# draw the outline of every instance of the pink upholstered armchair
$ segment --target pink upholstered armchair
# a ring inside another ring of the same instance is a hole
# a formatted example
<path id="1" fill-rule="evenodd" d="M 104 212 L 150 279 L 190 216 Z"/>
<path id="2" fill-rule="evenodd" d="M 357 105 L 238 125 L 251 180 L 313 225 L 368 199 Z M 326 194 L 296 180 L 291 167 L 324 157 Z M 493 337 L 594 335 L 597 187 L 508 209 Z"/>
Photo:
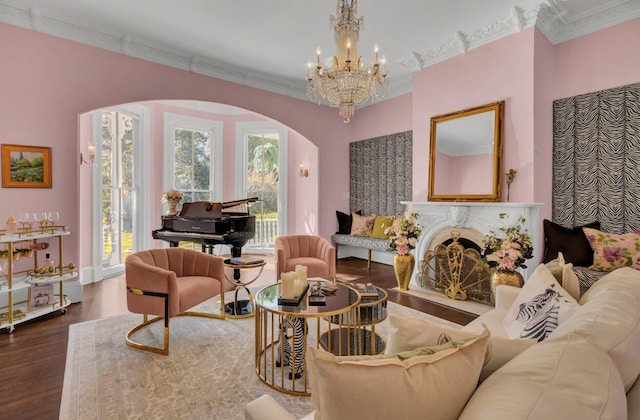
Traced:
<path id="1" fill-rule="evenodd" d="M 125 260 L 128 310 L 134 313 L 143 314 L 143 322 L 129 330 L 126 335 L 127 345 L 136 348 L 166 355 L 169 353 L 169 318 L 180 315 L 190 315 L 224 319 L 224 292 L 233 289 L 233 285 L 225 280 L 223 258 L 191 250 L 179 248 L 145 250 L 131 255 Z M 131 335 L 145 326 L 164 318 L 164 344 L 162 348 L 141 344 L 131 340 Z M 221 295 L 220 313 L 188 312 L 189 309 L 217 295 Z M 156 315 L 150 320 L 147 315 Z"/>
<path id="2" fill-rule="evenodd" d="M 275 242 L 276 262 L 276 269 L 277 279 L 280 280 L 282 272 L 294 271 L 296 265 L 302 265 L 307 266 L 307 277 L 335 277 L 336 269 L 336 251 L 333 245 L 326 239 L 322 237 L 313 235 L 292 235 L 278 237 Z"/>

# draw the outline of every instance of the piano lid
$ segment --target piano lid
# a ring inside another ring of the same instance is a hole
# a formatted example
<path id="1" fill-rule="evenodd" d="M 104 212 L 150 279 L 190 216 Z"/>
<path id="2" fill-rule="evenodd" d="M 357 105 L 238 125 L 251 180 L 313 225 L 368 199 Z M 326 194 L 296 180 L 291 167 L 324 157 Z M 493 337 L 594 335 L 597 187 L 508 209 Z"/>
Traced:
<path id="1" fill-rule="evenodd" d="M 250 198 L 221 203 L 204 201 L 188 202 L 183 203 L 181 210 L 178 217 L 191 218 L 218 219 L 222 217 L 224 209 L 237 206 L 248 203 L 258 201 L 257 197 Z M 248 211 L 246 213 L 248 216 Z"/>

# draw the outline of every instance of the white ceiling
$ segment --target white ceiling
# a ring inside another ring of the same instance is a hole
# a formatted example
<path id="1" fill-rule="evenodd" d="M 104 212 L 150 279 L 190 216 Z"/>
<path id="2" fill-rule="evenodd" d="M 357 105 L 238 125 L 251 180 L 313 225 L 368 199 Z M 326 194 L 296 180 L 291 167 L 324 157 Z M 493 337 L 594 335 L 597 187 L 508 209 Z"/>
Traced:
<path id="1" fill-rule="evenodd" d="M 325 57 L 334 54 L 335 47 L 328 17 L 336 12 L 336 0 L 8 0 L 0 0 L 0 21 L 203 74 L 304 99 L 306 61 L 314 58 L 316 47 L 320 46 Z M 366 64 L 371 62 L 373 44 L 378 42 L 382 54 L 386 56 L 389 75 L 389 98 L 411 90 L 411 72 L 531 26 L 535 25 L 555 44 L 640 16 L 640 0 L 402 0 L 388 1 L 360 0 L 357 13 L 364 18 L 364 29 L 360 35 L 359 51 Z"/>

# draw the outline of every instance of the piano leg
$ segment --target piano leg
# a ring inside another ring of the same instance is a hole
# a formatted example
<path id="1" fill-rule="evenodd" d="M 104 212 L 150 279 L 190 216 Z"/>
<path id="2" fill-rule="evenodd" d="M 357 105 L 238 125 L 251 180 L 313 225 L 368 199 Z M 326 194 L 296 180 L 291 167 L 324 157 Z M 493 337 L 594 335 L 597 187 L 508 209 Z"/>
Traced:
<path id="1" fill-rule="evenodd" d="M 230 245 L 230 250 L 232 258 L 236 257 L 240 257 L 241 255 L 242 248 L 241 247 L 237 247 L 233 245 Z M 238 269 L 234 269 L 234 280 L 239 280 L 240 278 L 240 270 Z"/>

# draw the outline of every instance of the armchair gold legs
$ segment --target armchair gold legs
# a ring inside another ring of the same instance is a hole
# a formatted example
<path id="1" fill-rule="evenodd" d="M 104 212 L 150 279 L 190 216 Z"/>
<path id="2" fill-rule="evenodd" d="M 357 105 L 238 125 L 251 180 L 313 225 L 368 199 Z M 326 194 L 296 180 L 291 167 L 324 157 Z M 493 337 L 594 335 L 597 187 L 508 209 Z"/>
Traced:
<path id="1" fill-rule="evenodd" d="M 131 347 L 142 350 L 165 355 L 169 355 L 169 323 L 170 319 L 168 315 L 169 301 L 169 296 L 164 293 L 150 292 L 139 289 L 128 287 L 126 292 L 142 296 L 152 296 L 159 297 L 164 299 L 164 316 L 156 316 L 150 319 L 148 314 L 143 315 L 143 322 L 135 326 L 128 331 L 125 336 L 126 344 Z M 163 348 L 143 344 L 132 340 L 131 336 L 136 332 L 147 326 L 160 320 L 164 320 L 163 337 Z M 175 316 L 196 316 L 210 318 L 221 319 L 225 319 L 224 305 L 224 292 L 220 296 L 221 302 L 219 314 L 213 313 L 190 311 L 186 311 Z"/>

